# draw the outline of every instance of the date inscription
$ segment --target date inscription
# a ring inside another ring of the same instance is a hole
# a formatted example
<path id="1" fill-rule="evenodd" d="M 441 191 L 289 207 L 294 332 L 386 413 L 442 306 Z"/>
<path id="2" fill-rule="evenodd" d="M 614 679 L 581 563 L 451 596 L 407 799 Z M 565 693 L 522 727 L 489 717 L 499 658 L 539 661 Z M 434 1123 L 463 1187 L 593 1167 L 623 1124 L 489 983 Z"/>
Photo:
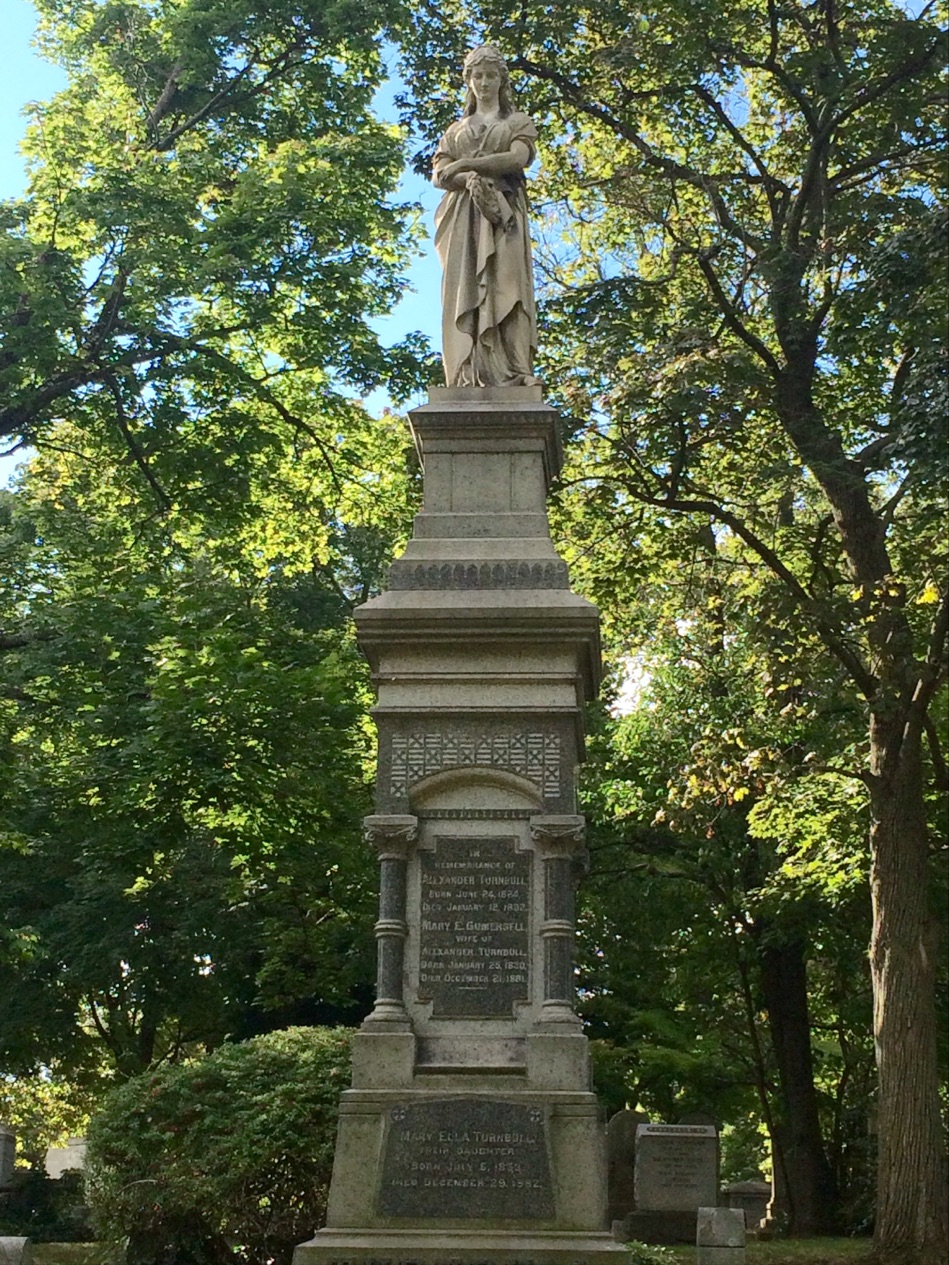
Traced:
<path id="1" fill-rule="evenodd" d="M 498 1219 L 534 1221 L 551 1219 L 555 1213 L 543 1109 L 497 1099 L 435 1099 L 392 1108 L 388 1125 L 378 1208 L 382 1215 L 398 1218 L 463 1220 Z"/>
<path id="2" fill-rule="evenodd" d="M 421 902 L 418 999 L 432 1001 L 434 1018 L 514 1018 L 514 1002 L 529 998 L 529 923 L 530 855 L 516 852 L 514 839 L 464 839 L 439 837 L 434 850 L 421 851 Z"/>

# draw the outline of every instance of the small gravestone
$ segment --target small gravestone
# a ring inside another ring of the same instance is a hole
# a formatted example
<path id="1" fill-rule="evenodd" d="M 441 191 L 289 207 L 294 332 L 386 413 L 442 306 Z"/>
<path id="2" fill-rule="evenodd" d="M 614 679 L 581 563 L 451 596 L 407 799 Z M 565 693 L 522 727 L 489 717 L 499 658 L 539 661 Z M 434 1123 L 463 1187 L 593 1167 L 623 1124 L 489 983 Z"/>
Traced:
<path id="1" fill-rule="evenodd" d="M 637 1210 L 694 1211 L 703 1206 L 714 1206 L 717 1202 L 718 1181 L 717 1164 L 718 1137 L 716 1128 L 710 1125 L 695 1125 L 639 1124 L 637 1128 L 636 1144 L 635 1189 Z"/>
<path id="2" fill-rule="evenodd" d="M 64 1172 L 72 1170 L 81 1170 L 85 1164 L 86 1142 L 83 1137 L 70 1137 L 65 1147 L 48 1148 L 45 1158 L 45 1169 L 49 1178 L 56 1179 L 61 1178 Z"/>
<path id="3" fill-rule="evenodd" d="M 700 1207 L 697 1211 L 696 1238 L 696 1265 L 745 1265 L 745 1229 L 744 1212 L 740 1209 L 712 1207 Z"/>
<path id="4" fill-rule="evenodd" d="M 0 1124 L 0 1186 L 7 1186 L 12 1180 L 15 1166 L 16 1138 L 14 1133 L 7 1126 Z"/>
<path id="5" fill-rule="evenodd" d="M 637 1126 L 634 1176 L 635 1210 L 624 1218 L 622 1225 L 624 1237 L 650 1243 L 671 1243 L 694 1242 L 697 1209 L 717 1204 L 718 1178 L 718 1131 L 712 1124 L 641 1124 Z"/>
<path id="6" fill-rule="evenodd" d="M 635 1208 L 634 1187 L 634 1171 L 637 1125 L 648 1122 L 648 1117 L 637 1111 L 625 1109 L 614 1114 L 609 1121 L 607 1137 L 608 1153 L 608 1223 L 622 1219 Z"/>
<path id="7" fill-rule="evenodd" d="M 723 1193 L 728 1206 L 734 1209 L 744 1210 L 746 1229 L 756 1229 L 766 1216 L 772 1192 L 771 1183 L 757 1180 L 730 1183 L 723 1188 Z"/>
<path id="8" fill-rule="evenodd" d="M 31 1239 L 23 1237 L 15 1237 L 0 1236 L 0 1265 L 32 1265 Z"/>

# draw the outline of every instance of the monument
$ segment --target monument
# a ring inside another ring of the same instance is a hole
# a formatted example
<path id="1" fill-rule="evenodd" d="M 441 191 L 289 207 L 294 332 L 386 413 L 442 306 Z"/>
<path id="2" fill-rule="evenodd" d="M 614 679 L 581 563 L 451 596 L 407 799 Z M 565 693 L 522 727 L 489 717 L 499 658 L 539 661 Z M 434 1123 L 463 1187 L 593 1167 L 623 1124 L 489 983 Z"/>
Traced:
<path id="1" fill-rule="evenodd" d="M 627 1255 L 606 1231 L 606 1133 L 590 1083 L 588 1047 L 573 1005 L 574 888 L 585 861 L 584 822 L 575 810 L 576 767 L 583 755 L 582 706 L 596 689 L 599 667 L 597 610 L 570 590 L 567 572 L 550 539 L 544 501 L 562 460 L 558 418 L 531 372 L 536 335 L 523 172 L 533 156 L 533 123 L 511 103 L 504 62 L 490 45 L 468 55 L 466 114 L 445 135 L 435 159 L 435 180 L 447 192 L 439 210 L 437 245 L 443 262 L 444 356 L 447 384 L 409 415 L 424 474 L 424 504 L 405 552 L 391 567 L 388 590 L 356 611 L 358 636 L 374 672 L 379 743 L 376 812 L 364 825 L 380 863 L 377 1001 L 354 1041 L 352 1088 L 343 1095 L 326 1227 L 295 1251 L 294 1265 L 601 1265 Z"/>
<path id="2" fill-rule="evenodd" d="M 679 1124 L 641 1123 L 636 1126 L 634 1177 L 634 1210 L 626 1214 L 622 1222 L 622 1236 L 650 1243 L 694 1242 L 698 1208 L 717 1206 L 719 1157 L 717 1126 L 710 1123 L 687 1123 L 688 1118 Z"/>
<path id="3" fill-rule="evenodd" d="M 8 1185 L 12 1180 L 15 1168 L 16 1146 L 16 1134 L 0 1122 L 0 1187 Z"/>

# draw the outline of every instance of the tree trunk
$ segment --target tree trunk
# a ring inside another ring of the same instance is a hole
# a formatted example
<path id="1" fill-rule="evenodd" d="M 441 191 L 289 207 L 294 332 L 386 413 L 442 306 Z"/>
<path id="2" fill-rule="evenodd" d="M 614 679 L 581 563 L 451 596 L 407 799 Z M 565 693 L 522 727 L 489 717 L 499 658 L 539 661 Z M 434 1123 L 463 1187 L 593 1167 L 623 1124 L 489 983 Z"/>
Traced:
<path id="1" fill-rule="evenodd" d="M 887 551 L 885 518 L 875 509 L 864 470 L 846 457 L 839 434 L 827 426 L 812 397 L 818 345 L 800 326 L 781 342 L 795 353 L 776 383 L 776 405 L 784 428 L 826 493 L 842 545 L 861 594 L 858 604 L 866 629 L 869 675 L 860 664 L 854 680 L 869 702 L 871 832 L 870 836 L 873 927 L 870 950 L 874 1003 L 874 1030 L 878 1076 L 878 1177 L 875 1249 L 879 1265 L 945 1265 L 949 1243 L 949 1214 L 937 1055 L 935 952 L 939 948 L 929 901 L 931 888 L 921 746 L 924 718 L 934 692 L 945 632 L 933 631 L 928 653 L 916 644 L 905 610 L 906 595 Z M 839 655 L 837 635 L 826 644 Z M 845 667 L 853 656 L 844 650 Z"/>
<path id="2" fill-rule="evenodd" d="M 875 1248 L 879 1265 L 945 1265 L 949 1243 L 949 1206 L 944 1145 L 938 1108 L 939 1086 L 935 1005 L 937 936 L 930 901 L 931 893 L 920 737 L 902 718 L 873 716 L 871 727 L 871 884 L 873 923 L 870 957 L 874 988 L 874 1030 L 879 1078 L 877 1210 Z"/>
<path id="3" fill-rule="evenodd" d="M 778 1071 L 780 1091 L 778 1109 L 775 1114 L 773 1146 L 780 1155 L 789 1234 L 798 1238 L 831 1233 L 836 1228 L 838 1196 L 835 1177 L 826 1157 L 820 1125 L 813 1072 L 804 944 L 798 939 L 782 941 L 769 939 L 758 944 L 761 967 L 761 985 Z"/>

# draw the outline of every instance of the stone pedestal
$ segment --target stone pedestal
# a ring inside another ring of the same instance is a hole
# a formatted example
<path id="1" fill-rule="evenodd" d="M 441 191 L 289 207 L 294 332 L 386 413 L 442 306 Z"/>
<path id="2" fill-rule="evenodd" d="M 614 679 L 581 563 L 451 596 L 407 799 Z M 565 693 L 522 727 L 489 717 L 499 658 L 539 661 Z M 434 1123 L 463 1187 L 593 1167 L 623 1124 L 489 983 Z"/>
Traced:
<path id="1" fill-rule="evenodd" d="M 0 1122 L 0 1187 L 5 1186 L 12 1180 L 15 1169 L 16 1145 L 16 1134 Z"/>
<path id="2" fill-rule="evenodd" d="M 743 1210 L 717 1207 L 702 1207 L 697 1210 L 696 1247 L 696 1265 L 745 1265 L 745 1220 Z"/>
<path id="3" fill-rule="evenodd" d="M 583 820 L 576 812 L 576 767 L 582 756 L 582 706 L 598 684 L 598 611 L 569 590 L 567 573 L 550 540 L 545 504 L 549 483 L 560 467 L 559 419 L 536 388 L 440 390 L 410 416 L 424 471 L 425 495 L 412 540 L 391 569 L 388 590 L 356 611 L 359 640 L 374 670 L 379 747 L 376 814 L 366 819 L 366 836 L 380 860 L 377 1002 L 354 1043 L 353 1086 L 342 1102 L 326 1228 L 296 1250 L 294 1265 L 447 1264 L 587 1265 L 624 1258 L 624 1249 L 606 1233 L 606 1133 L 590 1084 L 588 1049 L 573 1007 L 574 888 L 585 863 Z"/>
<path id="4" fill-rule="evenodd" d="M 30 1238 L 15 1236 L 0 1236 L 0 1265 L 32 1265 L 33 1260 L 31 1242 Z"/>

